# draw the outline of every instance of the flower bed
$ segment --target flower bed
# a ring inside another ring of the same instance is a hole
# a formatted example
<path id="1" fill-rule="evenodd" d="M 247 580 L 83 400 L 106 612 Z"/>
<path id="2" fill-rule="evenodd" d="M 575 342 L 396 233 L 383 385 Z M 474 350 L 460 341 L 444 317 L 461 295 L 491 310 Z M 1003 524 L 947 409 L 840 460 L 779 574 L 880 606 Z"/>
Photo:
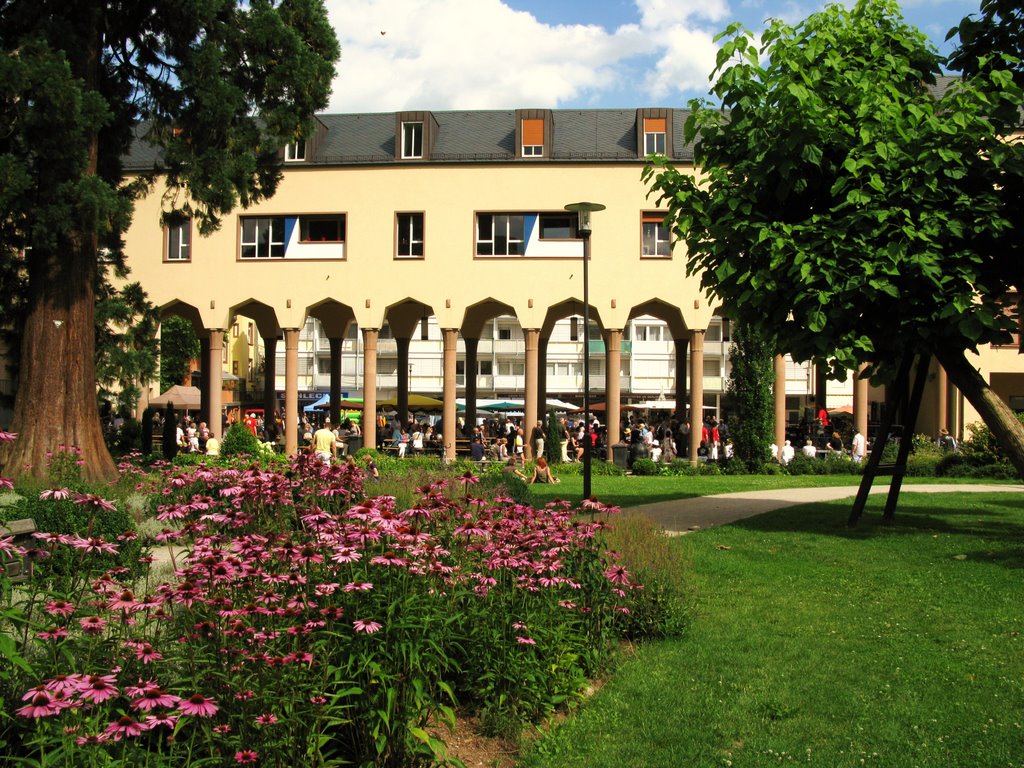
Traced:
<path id="1" fill-rule="evenodd" d="M 473 496 L 475 476 L 421 486 L 414 507 L 399 509 L 391 496 L 366 497 L 361 469 L 326 465 L 302 455 L 287 469 L 205 467 L 168 468 L 152 510 L 165 528 L 155 539 L 173 548 L 175 577 L 157 584 L 150 569 L 137 579 L 128 568 L 93 569 L 118 544 L 98 537 L 87 547 L 74 534 L 39 534 L 43 552 L 74 548 L 74 576 L 57 595 L 41 579 L 15 588 L 0 577 L 0 685 L 7 704 L 0 737 L 0 755 L 74 765 L 335 764 L 414 766 L 445 760 L 438 725 L 453 722 L 455 705 L 474 709 L 493 731 L 541 718 L 580 695 L 587 681 L 608 659 L 621 621 L 640 587 L 602 546 L 603 508 L 596 503 L 583 520 L 560 501 L 538 510 L 501 497 L 489 501 Z M 105 511 L 98 495 L 91 502 L 98 516 Z"/>

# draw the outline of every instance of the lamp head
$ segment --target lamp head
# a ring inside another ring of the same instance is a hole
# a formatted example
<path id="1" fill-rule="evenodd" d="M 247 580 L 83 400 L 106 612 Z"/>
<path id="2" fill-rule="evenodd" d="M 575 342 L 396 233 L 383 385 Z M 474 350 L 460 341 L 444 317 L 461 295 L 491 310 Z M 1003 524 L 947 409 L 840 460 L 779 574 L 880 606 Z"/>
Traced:
<path id="1" fill-rule="evenodd" d="M 604 204 L 589 202 L 580 202 L 566 205 L 563 209 L 578 213 L 578 233 L 582 235 L 588 235 L 592 232 L 591 221 L 591 213 L 605 209 Z"/>

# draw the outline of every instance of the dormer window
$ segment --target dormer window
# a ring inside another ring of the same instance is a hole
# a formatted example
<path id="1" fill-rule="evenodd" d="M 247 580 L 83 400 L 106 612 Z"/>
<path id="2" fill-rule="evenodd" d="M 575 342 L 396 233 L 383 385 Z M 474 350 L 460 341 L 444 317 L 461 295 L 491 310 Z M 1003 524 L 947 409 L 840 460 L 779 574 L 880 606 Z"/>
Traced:
<path id="1" fill-rule="evenodd" d="M 424 127 L 422 122 L 402 122 L 402 153 L 401 155 L 403 159 L 419 159 L 423 157 L 423 143 Z"/>
<path id="2" fill-rule="evenodd" d="M 652 117 L 645 117 L 643 122 L 644 142 L 644 155 L 659 154 L 666 154 L 667 142 L 667 119 L 663 117 L 654 118 Z"/>
<path id="3" fill-rule="evenodd" d="M 523 157 L 544 157 L 544 121 L 541 119 L 524 119 L 522 122 L 522 153 Z"/>
<path id="4" fill-rule="evenodd" d="M 637 152 L 641 158 L 656 154 L 669 156 L 673 156 L 673 110 L 665 108 L 644 108 L 637 110 L 636 122 Z"/>
<path id="5" fill-rule="evenodd" d="M 299 140 L 285 145 L 284 158 L 286 162 L 300 162 L 306 159 L 306 140 Z"/>

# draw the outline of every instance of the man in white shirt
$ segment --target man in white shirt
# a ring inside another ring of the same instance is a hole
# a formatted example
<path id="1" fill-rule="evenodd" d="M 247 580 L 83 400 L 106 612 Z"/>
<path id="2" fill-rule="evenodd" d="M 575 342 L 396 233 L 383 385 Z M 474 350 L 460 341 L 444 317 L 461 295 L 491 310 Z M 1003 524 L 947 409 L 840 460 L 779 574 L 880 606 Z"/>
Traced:
<path id="1" fill-rule="evenodd" d="M 855 430 L 851 445 L 851 457 L 853 462 L 859 464 L 864 458 L 866 454 L 866 440 L 864 436 L 859 430 Z"/>
<path id="2" fill-rule="evenodd" d="M 802 454 L 811 458 L 815 458 L 817 454 L 817 451 L 813 444 L 812 440 L 809 437 L 802 449 Z"/>
<path id="3" fill-rule="evenodd" d="M 790 440 L 786 440 L 780 451 L 779 460 L 784 465 L 789 463 L 789 461 L 793 459 L 795 455 L 795 450 L 792 446 Z"/>

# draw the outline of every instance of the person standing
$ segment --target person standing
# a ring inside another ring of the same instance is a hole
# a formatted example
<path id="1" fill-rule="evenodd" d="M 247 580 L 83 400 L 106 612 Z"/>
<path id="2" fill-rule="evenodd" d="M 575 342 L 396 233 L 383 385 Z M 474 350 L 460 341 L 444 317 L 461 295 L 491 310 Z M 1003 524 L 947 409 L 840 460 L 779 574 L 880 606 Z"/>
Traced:
<path id="1" fill-rule="evenodd" d="M 542 420 L 538 420 L 531 432 L 531 446 L 534 451 L 534 459 L 544 456 L 545 433 Z"/>
<path id="2" fill-rule="evenodd" d="M 863 434 L 857 429 L 855 429 L 851 444 L 851 457 L 853 462 L 859 464 L 866 457 L 866 440 Z"/>

